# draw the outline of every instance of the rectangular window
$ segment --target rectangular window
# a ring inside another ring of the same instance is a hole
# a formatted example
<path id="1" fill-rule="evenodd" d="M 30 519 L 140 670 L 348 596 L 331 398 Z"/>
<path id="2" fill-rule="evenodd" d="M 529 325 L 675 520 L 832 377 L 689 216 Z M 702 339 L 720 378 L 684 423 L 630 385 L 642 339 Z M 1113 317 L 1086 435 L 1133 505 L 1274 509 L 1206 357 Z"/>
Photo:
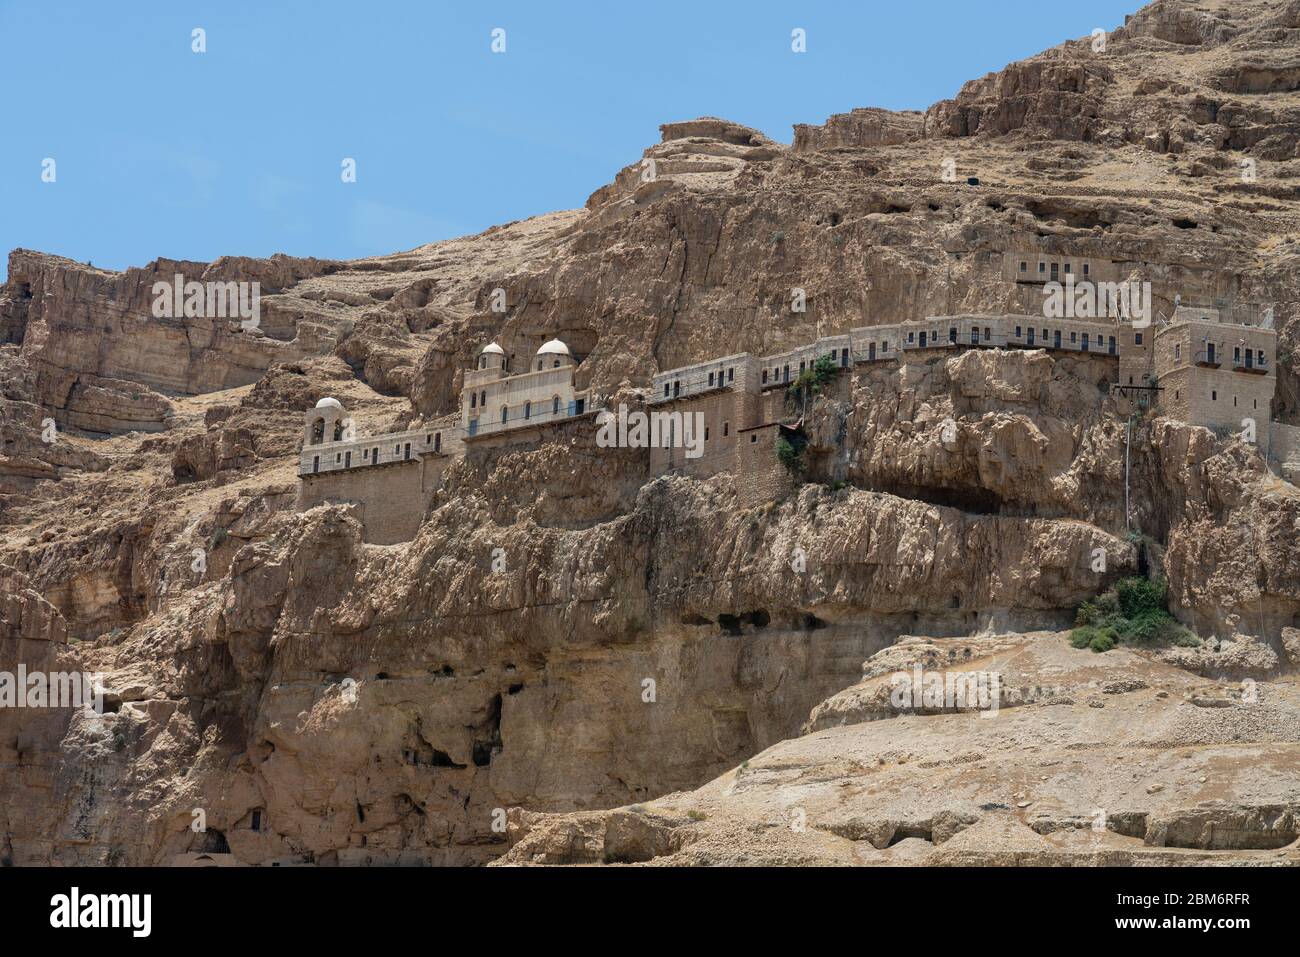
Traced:
<path id="1" fill-rule="evenodd" d="M 1018 325 L 1015 328 L 1015 337 L 1020 338 L 1022 334 L 1022 327 Z"/>
<path id="2" fill-rule="evenodd" d="M 728 382 L 734 381 L 734 368 L 728 369 Z"/>
<path id="3" fill-rule="evenodd" d="M 1073 344 L 1077 344 L 1078 339 L 1077 336 L 1078 336 L 1077 331 L 1071 331 L 1070 338 L 1070 342 Z"/>
<path id="4" fill-rule="evenodd" d="M 713 372 L 708 373 L 708 386 L 711 388 L 714 384 L 714 379 L 715 377 Z"/>
<path id="5" fill-rule="evenodd" d="M 1027 263 L 1021 260 L 1020 265 L 1020 272 L 1023 273 L 1027 272 Z"/>
<path id="6" fill-rule="evenodd" d="M 1142 345 L 1144 340 L 1143 339 L 1143 333 L 1136 332 L 1134 338 L 1136 345 Z"/>
<path id="7" fill-rule="evenodd" d="M 1083 274 L 1086 278 L 1090 272 L 1090 268 L 1089 264 L 1085 263 L 1082 268 L 1083 268 Z"/>
<path id="8" fill-rule="evenodd" d="M 1181 355 L 1181 344 L 1175 344 L 1175 348 L 1174 352 L 1175 360 L 1180 359 Z"/>

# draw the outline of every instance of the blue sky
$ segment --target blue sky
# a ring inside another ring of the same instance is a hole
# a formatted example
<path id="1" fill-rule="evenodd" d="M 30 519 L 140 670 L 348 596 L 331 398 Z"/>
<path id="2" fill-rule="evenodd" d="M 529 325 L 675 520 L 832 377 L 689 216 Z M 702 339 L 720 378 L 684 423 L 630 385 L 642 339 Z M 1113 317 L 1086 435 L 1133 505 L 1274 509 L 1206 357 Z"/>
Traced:
<path id="1" fill-rule="evenodd" d="M 1114 29 L 1140 0 L 1055 4 L 1038 0 L 863 2 L 708 2 L 409 2 L 313 0 L 71 0 L 0 0 L 0 79 L 10 111 L 0 136 L 0 253 L 21 245 L 120 270 L 165 257 L 207 261 L 226 254 L 351 258 L 397 251 L 553 210 L 575 208 L 658 138 L 658 123 L 706 115 L 721 115 L 789 143 L 793 126 L 865 105 L 918 110 L 955 93 L 963 82 L 1096 28 Z M 791 30 L 806 30 L 807 53 L 791 53 Z M 340 181 L 343 158 L 356 159 L 356 183 Z M 191 31 L 205 29 L 207 53 L 191 52 Z M 506 52 L 491 52 L 492 30 L 505 29 Z M 41 182 L 44 159 L 55 159 L 55 183 Z"/>

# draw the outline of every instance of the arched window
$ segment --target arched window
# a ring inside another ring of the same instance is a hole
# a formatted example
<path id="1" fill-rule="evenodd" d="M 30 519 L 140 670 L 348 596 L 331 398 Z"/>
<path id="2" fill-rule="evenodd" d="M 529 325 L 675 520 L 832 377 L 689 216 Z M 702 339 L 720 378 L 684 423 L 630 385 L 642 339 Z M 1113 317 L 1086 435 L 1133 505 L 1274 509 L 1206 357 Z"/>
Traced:
<path id="1" fill-rule="evenodd" d="M 531 401 L 526 401 L 524 409 L 524 417 L 527 421 L 531 416 Z"/>
<path id="2" fill-rule="evenodd" d="M 555 359 L 553 364 L 553 368 L 559 368 L 561 365 L 561 359 Z"/>
<path id="3" fill-rule="evenodd" d="M 486 391 L 484 390 L 480 392 L 479 399 L 479 403 L 480 407 L 486 407 Z"/>
<path id="4" fill-rule="evenodd" d="M 312 427 L 310 444 L 321 444 L 324 440 L 324 422 L 323 418 L 317 418 Z"/>
<path id="5" fill-rule="evenodd" d="M 477 393 L 471 393 L 471 409 L 477 408 L 477 400 L 478 396 Z"/>
<path id="6" fill-rule="evenodd" d="M 479 369 L 486 369 L 486 356 L 481 356 L 479 362 Z"/>
<path id="7" fill-rule="evenodd" d="M 506 423 L 508 419 L 508 406 L 503 405 L 501 412 L 501 422 Z"/>
<path id="8" fill-rule="evenodd" d="M 552 405 L 552 415 L 559 415 L 560 405 L 560 399 L 557 394 L 557 396 L 553 396 Z"/>
<path id="9" fill-rule="evenodd" d="M 544 360 L 540 359 L 537 362 L 537 371 L 542 371 L 543 367 Z"/>
<path id="10" fill-rule="evenodd" d="M 336 421 L 334 426 L 333 435 L 333 441 L 341 441 L 343 434 L 343 426 L 341 421 Z"/>

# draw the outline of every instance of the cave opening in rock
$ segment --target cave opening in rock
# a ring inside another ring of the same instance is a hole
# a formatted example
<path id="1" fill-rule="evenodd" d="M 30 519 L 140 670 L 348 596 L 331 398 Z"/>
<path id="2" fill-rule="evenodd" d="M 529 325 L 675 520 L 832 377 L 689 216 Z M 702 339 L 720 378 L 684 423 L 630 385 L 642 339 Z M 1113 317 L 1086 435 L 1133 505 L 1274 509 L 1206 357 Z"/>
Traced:
<path id="1" fill-rule="evenodd" d="M 499 752 L 503 745 L 500 732 L 502 705 L 502 694 L 494 695 L 489 705 L 488 718 L 480 728 L 480 735 L 474 743 L 472 750 L 472 761 L 476 767 L 487 767 L 495 753 Z"/>
<path id="2" fill-rule="evenodd" d="M 906 826 L 896 828 L 888 843 L 889 848 L 904 840 L 918 838 L 933 843 L 933 834 L 931 829 L 923 826 Z"/>
<path id="3" fill-rule="evenodd" d="M 431 761 L 431 766 L 441 768 L 464 769 L 466 765 L 455 762 L 447 752 L 437 749 L 433 749 Z"/>

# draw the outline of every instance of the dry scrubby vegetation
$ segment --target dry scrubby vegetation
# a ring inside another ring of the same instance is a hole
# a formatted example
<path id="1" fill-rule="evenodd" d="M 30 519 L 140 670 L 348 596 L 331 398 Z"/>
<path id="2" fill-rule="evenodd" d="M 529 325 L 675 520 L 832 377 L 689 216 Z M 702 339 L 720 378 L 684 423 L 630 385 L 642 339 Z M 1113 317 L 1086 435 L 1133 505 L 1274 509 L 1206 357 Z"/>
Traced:
<path id="1" fill-rule="evenodd" d="M 1076 648 L 1089 648 L 1098 653 L 1110 651 L 1119 644 L 1152 647 L 1175 645 L 1189 647 L 1199 646 L 1200 641 L 1194 634 L 1176 621 L 1166 608 L 1167 582 L 1133 577 L 1124 579 L 1092 601 L 1085 601 L 1078 607 L 1070 644 Z"/>

